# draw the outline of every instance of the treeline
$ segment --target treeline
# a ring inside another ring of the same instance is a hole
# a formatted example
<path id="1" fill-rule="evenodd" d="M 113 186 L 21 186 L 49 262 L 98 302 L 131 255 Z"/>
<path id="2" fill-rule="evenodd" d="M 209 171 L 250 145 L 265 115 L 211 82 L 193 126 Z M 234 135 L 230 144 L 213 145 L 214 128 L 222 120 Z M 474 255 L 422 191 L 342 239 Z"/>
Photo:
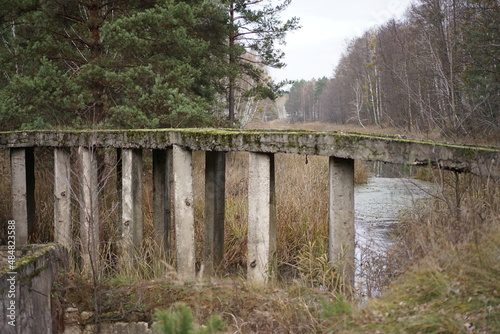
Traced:
<path id="1" fill-rule="evenodd" d="M 106 128 L 138 128 L 179 127 L 213 125 L 228 119 L 231 124 L 243 116 L 237 108 L 247 100 L 274 96 L 281 88 L 266 75 L 265 67 L 282 67 L 283 53 L 274 46 L 283 40 L 287 32 L 298 28 L 298 20 L 294 18 L 284 22 L 278 16 L 289 5 L 291 0 L 272 1 L 260 0 L 65 0 L 0 1 L 0 130 L 95 127 Z"/>
<path id="2" fill-rule="evenodd" d="M 343 124 L 349 122 L 366 125 L 391 126 L 416 131 L 440 130 L 444 134 L 471 134 L 475 131 L 498 131 L 500 124 L 500 7 L 498 0 L 420 0 L 409 8 L 403 20 L 399 21 L 392 20 L 384 25 L 366 32 L 361 36 L 350 41 L 331 78 L 296 82 L 291 89 L 286 107 L 289 116 L 296 121 L 329 121 Z"/>

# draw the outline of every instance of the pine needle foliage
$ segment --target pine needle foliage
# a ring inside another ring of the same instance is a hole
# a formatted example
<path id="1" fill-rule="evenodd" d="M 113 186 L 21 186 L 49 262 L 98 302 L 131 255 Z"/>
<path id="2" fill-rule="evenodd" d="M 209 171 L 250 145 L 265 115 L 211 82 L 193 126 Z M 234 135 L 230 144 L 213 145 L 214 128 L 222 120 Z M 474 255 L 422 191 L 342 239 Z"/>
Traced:
<path id="1" fill-rule="evenodd" d="M 212 316 L 205 324 L 196 328 L 194 321 L 195 320 L 190 308 L 186 305 L 182 303 L 177 303 L 174 308 L 174 311 L 157 311 L 155 317 L 157 323 L 155 327 L 156 333 L 167 334 L 204 334 L 217 333 L 221 331 L 225 328 L 225 324 L 219 316 Z"/>

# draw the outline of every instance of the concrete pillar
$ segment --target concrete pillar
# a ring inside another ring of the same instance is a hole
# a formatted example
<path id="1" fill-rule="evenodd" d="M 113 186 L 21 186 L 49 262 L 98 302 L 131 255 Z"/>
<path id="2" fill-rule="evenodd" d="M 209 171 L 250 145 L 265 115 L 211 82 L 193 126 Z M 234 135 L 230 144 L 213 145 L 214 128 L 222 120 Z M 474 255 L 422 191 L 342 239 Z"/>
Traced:
<path id="1" fill-rule="evenodd" d="M 171 248 L 171 198 L 170 183 L 172 167 L 172 149 L 169 148 L 165 150 L 153 150 L 153 218 L 155 239 L 158 245 L 162 245 L 167 253 L 168 254 Z"/>
<path id="2" fill-rule="evenodd" d="M 98 187 L 97 162 L 95 148 L 79 147 L 78 153 L 80 164 L 80 173 L 79 177 L 80 187 L 80 198 L 78 199 L 80 204 L 80 233 L 81 249 L 83 264 L 83 270 L 87 273 L 91 273 L 92 265 L 96 268 L 100 262 L 99 253 L 99 226 Z"/>
<path id="3" fill-rule="evenodd" d="M 123 177 L 122 168 L 122 149 L 117 147 L 116 152 L 116 202 L 116 210 L 117 214 L 116 219 L 117 223 L 116 225 L 116 229 L 121 235 L 121 228 L 122 222 L 121 224 L 122 206 L 122 181 Z"/>
<path id="4" fill-rule="evenodd" d="M 330 157 L 329 162 L 330 186 L 329 225 L 329 258 L 332 263 L 338 265 L 341 274 L 346 288 L 354 287 L 354 268 L 355 246 L 354 204 L 354 160 Z"/>
<path id="5" fill-rule="evenodd" d="M 204 272 L 208 275 L 213 275 L 214 269 L 222 262 L 224 250 L 224 226 L 225 204 L 225 152 L 218 152 L 208 151 L 206 155 L 205 184 L 205 227 L 204 250 Z"/>
<path id="6" fill-rule="evenodd" d="M 249 153 L 249 174 L 248 197 L 249 204 L 248 213 L 248 255 L 247 274 L 249 282 L 264 283 L 270 278 L 272 269 L 275 269 L 273 264 L 276 250 L 276 210 L 275 191 L 274 168 L 274 155 L 263 153 Z"/>
<path id="7" fill-rule="evenodd" d="M 141 249 L 143 238 L 143 224 L 142 201 L 142 150 L 138 149 L 122 149 L 121 155 L 122 167 L 122 208 L 121 243 L 120 241 L 122 261 L 131 263 L 137 251 Z"/>
<path id="8" fill-rule="evenodd" d="M 67 249 L 71 249 L 72 245 L 71 228 L 71 191 L 70 174 L 71 176 L 70 154 L 68 148 L 54 148 L 54 237 L 55 241 L 61 244 Z"/>
<path id="9" fill-rule="evenodd" d="M 12 202 L 12 218 L 16 223 L 16 243 L 20 245 L 28 244 L 32 238 L 35 232 L 35 186 L 34 163 L 34 147 L 27 148 L 13 148 L 10 150 Z"/>
<path id="10" fill-rule="evenodd" d="M 192 151 L 177 145 L 173 145 L 173 165 L 174 187 L 174 198 L 175 220 L 177 272 L 180 280 L 187 281 L 194 280 L 196 275 L 195 268 L 195 253 L 194 210 L 193 182 L 192 175 Z"/>

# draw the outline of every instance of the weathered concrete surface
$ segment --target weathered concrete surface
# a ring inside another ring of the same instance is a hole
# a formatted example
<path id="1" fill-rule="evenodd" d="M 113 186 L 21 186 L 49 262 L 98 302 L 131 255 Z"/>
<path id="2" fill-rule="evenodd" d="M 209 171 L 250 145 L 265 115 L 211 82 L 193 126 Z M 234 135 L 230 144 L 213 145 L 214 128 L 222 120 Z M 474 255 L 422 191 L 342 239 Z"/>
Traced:
<path id="1" fill-rule="evenodd" d="M 192 175 L 192 152 L 180 146 L 174 145 L 173 150 L 173 167 L 174 189 L 174 207 L 175 223 L 176 245 L 177 271 L 179 278 L 183 281 L 192 281 L 196 278 L 195 259 L 195 250 L 194 209 L 193 180 Z"/>
<path id="2" fill-rule="evenodd" d="M 330 191 L 329 218 L 329 260 L 338 266 L 340 273 L 343 278 L 345 286 L 354 287 L 354 283 L 355 232 L 354 190 L 354 160 L 330 157 L 329 166 L 330 181 L 329 182 Z"/>
<path id="3" fill-rule="evenodd" d="M 96 153 L 94 148 L 90 149 L 85 147 L 78 147 L 78 153 L 80 168 L 79 178 L 80 190 L 80 195 L 78 199 L 80 207 L 80 239 L 83 268 L 86 273 L 91 273 L 92 265 L 98 265 L 99 257 L 98 253 L 99 247 L 99 222 L 98 195 L 98 182 L 97 159 Z"/>
<path id="4" fill-rule="evenodd" d="M 270 154 L 256 153 L 250 153 L 249 158 L 248 204 L 248 250 L 247 277 L 249 281 L 257 283 L 266 283 L 271 276 L 271 271 L 274 269 L 272 265 L 272 260 L 276 250 L 276 213 L 275 190 L 274 161 L 274 155 Z"/>
<path id="5" fill-rule="evenodd" d="M 54 241 L 59 243 L 68 249 L 72 248 L 71 223 L 71 176 L 70 153 L 66 148 L 56 148 L 54 151 L 54 230 Z"/>
<path id="6" fill-rule="evenodd" d="M 11 175 L 12 213 L 12 217 L 16 222 L 16 240 L 18 244 L 28 244 L 30 238 L 35 232 L 35 197 L 34 199 L 35 189 L 34 160 L 34 151 L 32 147 L 30 148 L 12 148 L 10 151 Z"/>
<path id="7" fill-rule="evenodd" d="M 64 147 L 91 146 L 133 148 L 152 148 L 163 149 L 176 144 L 193 150 L 216 151 L 246 151 L 266 153 L 292 153 L 331 156 L 359 160 L 380 161 L 399 164 L 427 165 L 485 176 L 500 178 L 500 148 L 467 146 L 413 140 L 388 136 L 370 135 L 355 133 L 299 131 L 210 129 L 163 129 L 159 130 L 54 131 L 12 132 L 0 132 L 0 148 L 45 146 Z"/>
<path id="8" fill-rule="evenodd" d="M 142 186 L 142 150 L 136 149 L 123 149 L 121 153 L 122 163 L 122 214 L 121 237 L 120 245 L 121 249 L 121 254 L 123 261 L 132 264 L 130 260 L 134 258 L 135 253 L 141 249 L 143 238 Z"/>
<path id="9" fill-rule="evenodd" d="M 67 259 L 66 249 L 58 245 L 38 245 L 32 246 L 17 247 L 15 265 L 11 267 L 2 261 L 0 272 L 0 293 L 2 297 L 0 303 L 0 333 L 4 334 L 47 333 L 53 333 L 53 312 L 51 304 L 51 293 L 54 280 L 58 270 L 66 267 Z M 1 247 L 2 260 L 7 259 L 6 253 L 6 247 Z"/>

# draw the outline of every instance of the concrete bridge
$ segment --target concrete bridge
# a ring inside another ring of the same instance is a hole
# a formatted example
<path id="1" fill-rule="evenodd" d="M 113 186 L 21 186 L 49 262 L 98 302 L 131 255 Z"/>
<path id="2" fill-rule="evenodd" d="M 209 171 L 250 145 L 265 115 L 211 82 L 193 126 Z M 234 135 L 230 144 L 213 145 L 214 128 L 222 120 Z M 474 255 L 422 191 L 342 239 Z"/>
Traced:
<path id="1" fill-rule="evenodd" d="M 204 129 L 168 129 L 164 130 L 0 132 L 0 149 L 10 149 L 12 196 L 12 217 L 16 222 L 17 244 L 29 244 L 34 230 L 34 196 L 35 182 L 34 147 L 52 147 L 54 151 L 54 219 L 55 241 L 68 248 L 72 247 L 71 230 L 71 172 L 74 168 L 70 158 L 72 154 L 78 156 L 81 185 L 80 234 L 84 267 L 90 266 L 90 258 L 99 243 L 99 221 L 96 152 L 105 147 L 118 149 L 117 169 L 121 186 L 121 227 L 120 253 L 126 259 L 140 249 L 143 237 L 142 198 L 142 150 L 151 149 L 153 158 L 154 220 L 155 234 L 159 242 L 165 243 L 171 222 L 170 211 L 171 195 L 169 177 L 173 173 L 175 234 L 175 250 L 178 275 L 184 280 L 194 280 L 196 275 L 195 262 L 194 215 L 192 168 L 192 150 L 206 151 L 205 222 L 204 264 L 206 273 L 210 274 L 223 257 L 224 233 L 225 153 L 232 151 L 249 151 L 248 222 L 248 280 L 256 282 L 265 282 L 269 277 L 269 270 L 276 247 L 276 215 L 274 161 L 274 153 L 290 153 L 329 156 L 329 190 L 329 258 L 341 268 L 346 284 L 352 285 L 354 281 L 354 159 L 427 166 L 500 179 L 500 148 L 464 146 L 406 139 L 395 136 L 370 135 L 355 133 L 300 131 Z"/>

